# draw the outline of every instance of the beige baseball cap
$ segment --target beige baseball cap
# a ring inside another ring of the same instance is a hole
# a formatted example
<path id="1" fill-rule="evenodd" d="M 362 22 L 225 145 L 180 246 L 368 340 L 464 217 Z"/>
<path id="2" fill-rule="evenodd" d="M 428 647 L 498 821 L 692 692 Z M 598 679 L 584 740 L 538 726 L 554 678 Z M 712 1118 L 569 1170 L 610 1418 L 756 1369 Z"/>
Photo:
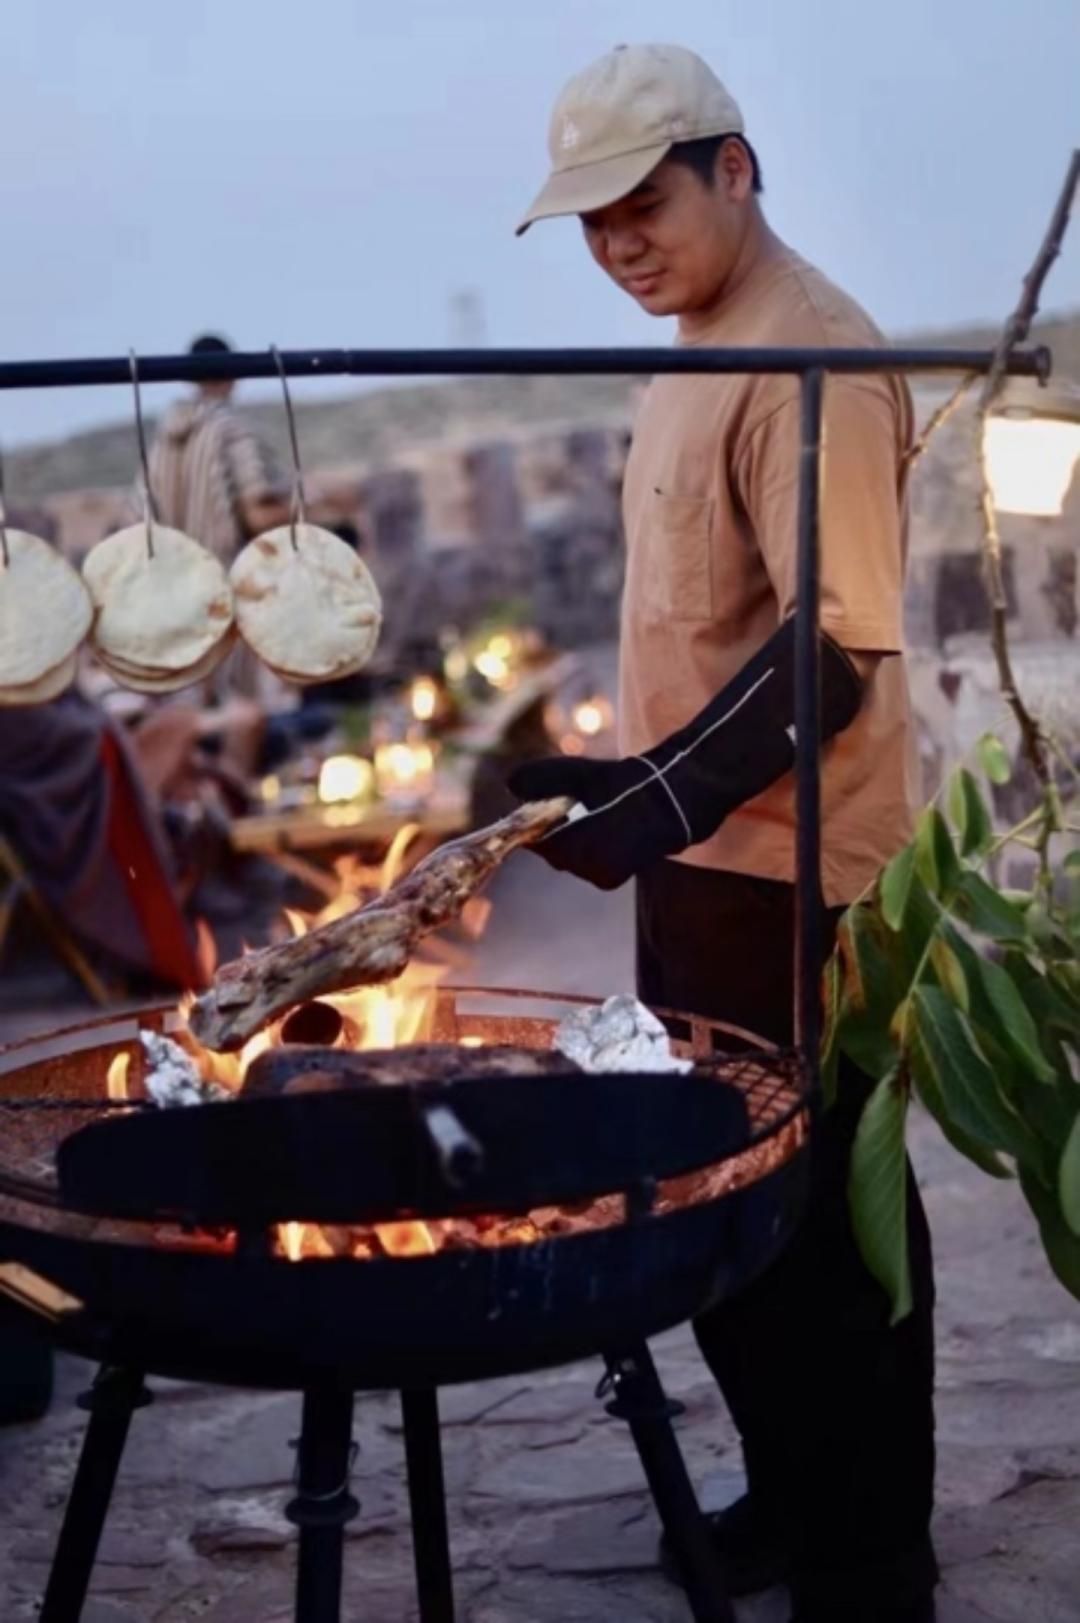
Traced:
<path id="1" fill-rule="evenodd" d="M 625 196 L 641 183 L 674 144 L 714 135 L 743 133 L 744 125 L 739 106 L 705 62 L 692 51 L 672 44 L 620 45 L 570 80 L 555 103 L 549 131 L 551 174 L 517 229 L 518 236 L 538 219 L 595 211 Z"/>

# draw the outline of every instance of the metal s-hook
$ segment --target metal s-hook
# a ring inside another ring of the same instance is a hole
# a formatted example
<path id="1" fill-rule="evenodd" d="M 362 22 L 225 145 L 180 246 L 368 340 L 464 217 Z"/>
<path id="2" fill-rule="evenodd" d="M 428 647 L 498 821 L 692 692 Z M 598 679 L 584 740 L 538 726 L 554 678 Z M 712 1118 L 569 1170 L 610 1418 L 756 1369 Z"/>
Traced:
<path id="1" fill-rule="evenodd" d="M 10 567 L 11 559 L 7 533 L 7 519 L 4 482 L 4 468 L 2 452 L 0 452 L 0 563 L 5 568 Z"/>
<path id="2" fill-rule="evenodd" d="M 132 348 L 129 352 L 129 361 L 134 397 L 137 437 L 142 476 L 144 507 L 144 519 L 147 536 L 147 551 L 150 558 L 154 557 L 153 524 L 159 520 L 151 486 L 142 410 L 137 357 Z"/>
<path id="3" fill-rule="evenodd" d="M 290 524 L 291 541 L 294 551 L 298 551 L 297 523 L 306 524 L 306 502 L 295 421 L 287 377 L 280 353 L 276 345 L 270 345 L 270 352 L 274 359 L 282 386 L 288 426 L 293 468 L 293 485 Z"/>

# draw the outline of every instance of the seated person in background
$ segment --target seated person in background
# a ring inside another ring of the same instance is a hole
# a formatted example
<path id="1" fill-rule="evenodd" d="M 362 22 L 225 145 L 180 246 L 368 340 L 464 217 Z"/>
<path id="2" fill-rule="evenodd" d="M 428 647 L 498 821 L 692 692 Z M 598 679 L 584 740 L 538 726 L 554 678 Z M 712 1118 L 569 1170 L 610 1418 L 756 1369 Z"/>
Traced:
<path id="1" fill-rule="evenodd" d="M 145 790 L 128 742 L 103 709 L 74 689 L 47 705 L 4 709 L 0 731 L 0 831 L 42 895 L 82 944 L 103 954 L 122 972 L 132 973 L 159 984 L 182 988 L 201 985 L 194 935 L 182 912 L 162 823 Z"/>
<path id="2" fill-rule="evenodd" d="M 140 781 L 129 746 L 102 709 L 73 689 L 48 705 L 4 709 L 0 716 L 0 832 L 37 890 L 65 927 L 90 951 L 96 967 L 103 959 L 148 981 L 180 988 L 201 983 L 194 937 L 183 916 L 171 877 L 171 864 L 159 820 Z M 0 1298 L 0 1425 L 35 1420 L 46 1412 L 52 1396 L 53 1356 L 29 1318 Z"/>

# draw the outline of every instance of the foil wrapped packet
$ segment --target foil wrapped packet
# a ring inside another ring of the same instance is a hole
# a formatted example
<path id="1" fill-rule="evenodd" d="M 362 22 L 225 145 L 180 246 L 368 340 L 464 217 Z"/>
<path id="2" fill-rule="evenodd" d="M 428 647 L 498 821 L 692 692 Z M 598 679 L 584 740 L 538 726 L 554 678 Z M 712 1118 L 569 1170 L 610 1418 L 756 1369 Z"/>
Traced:
<path id="1" fill-rule="evenodd" d="M 165 1035 L 150 1031 L 140 1031 L 139 1036 L 148 1063 L 144 1083 L 148 1096 L 159 1107 L 168 1108 L 224 1101 L 235 1097 L 229 1090 L 203 1080 L 191 1055 L 179 1044 Z"/>
<path id="2" fill-rule="evenodd" d="M 576 1010 L 561 1021 L 554 1036 L 554 1047 L 587 1072 L 662 1072 L 685 1073 L 692 1069 L 692 1061 L 679 1058 L 672 1053 L 669 1034 L 658 1018 L 631 994 L 618 994 L 608 998 L 603 1004 Z"/>

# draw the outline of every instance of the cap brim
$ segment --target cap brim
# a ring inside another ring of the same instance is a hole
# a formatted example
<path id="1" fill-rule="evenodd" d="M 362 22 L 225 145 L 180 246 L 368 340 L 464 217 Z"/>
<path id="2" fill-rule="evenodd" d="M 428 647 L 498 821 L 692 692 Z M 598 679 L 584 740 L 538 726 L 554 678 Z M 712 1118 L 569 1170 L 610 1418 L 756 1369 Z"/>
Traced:
<path id="1" fill-rule="evenodd" d="M 608 206 L 632 192 L 668 153 L 673 143 L 667 142 L 630 153 L 553 172 L 514 233 L 519 236 L 533 223 L 541 219 L 586 213 Z"/>

